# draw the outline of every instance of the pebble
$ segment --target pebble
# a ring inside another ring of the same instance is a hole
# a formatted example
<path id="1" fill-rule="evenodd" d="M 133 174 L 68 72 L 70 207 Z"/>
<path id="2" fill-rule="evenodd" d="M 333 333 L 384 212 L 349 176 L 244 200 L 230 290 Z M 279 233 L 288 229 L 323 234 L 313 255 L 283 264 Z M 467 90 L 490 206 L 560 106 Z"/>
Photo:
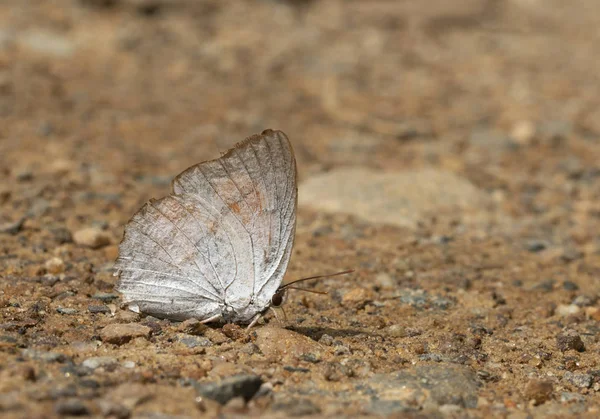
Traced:
<path id="1" fill-rule="evenodd" d="M 343 295 L 341 303 L 344 307 L 348 307 L 356 310 L 362 308 L 369 302 L 373 300 L 374 298 L 373 292 L 367 289 L 363 288 L 354 288 L 348 292 Z"/>
<path id="2" fill-rule="evenodd" d="M 400 325 L 395 324 L 395 325 L 388 326 L 385 330 L 389 336 L 396 337 L 407 337 L 408 333 L 405 327 Z"/>
<path id="3" fill-rule="evenodd" d="M 426 404 L 440 406 L 450 404 L 456 405 L 466 408 L 473 408 L 477 407 L 480 383 L 475 372 L 470 367 L 445 363 L 431 365 L 424 365 L 388 374 L 377 374 L 365 383 L 375 392 L 377 399 L 394 402 L 393 411 L 398 412 L 422 408 Z M 370 411 L 378 411 L 386 407 L 377 404 L 371 406 Z"/>
<path id="4" fill-rule="evenodd" d="M 93 314 L 106 314 L 111 313 L 111 311 L 109 307 L 105 305 L 89 305 L 88 307 L 88 311 Z"/>
<path id="5" fill-rule="evenodd" d="M 0 233 L 4 233 L 14 235 L 18 233 L 21 229 L 25 221 L 25 220 L 24 216 L 18 220 L 13 222 L 8 222 L 0 224 Z"/>
<path id="6" fill-rule="evenodd" d="M 253 375 L 238 375 L 223 380 L 219 382 L 207 383 L 196 383 L 194 386 L 197 392 L 201 397 L 205 397 L 209 399 L 214 400 L 223 405 L 227 404 L 231 400 L 237 397 L 242 397 L 247 402 L 252 399 L 259 390 L 263 382 L 259 376 Z"/>
<path id="7" fill-rule="evenodd" d="M 58 313 L 66 315 L 72 315 L 77 313 L 78 311 L 77 309 L 71 308 L 62 307 L 58 307 L 56 310 Z"/>
<path id="8" fill-rule="evenodd" d="M 339 168 L 309 178 L 300 185 L 299 205 L 331 213 L 349 213 L 370 222 L 391 224 L 416 229 L 423 214 L 443 211 L 460 213 L 464 210 L 481 210 L 482 215 L 488 212 L 485 209 L 489 202 L 489 197 L 467 180 L 452 173 L 433 169 L 428 169 L 389 173 L 362 168 Z"/>
<path id="9" fill-rule="evenodd" d="M 539 405 L 544 403 L 552 398 L 553 394 L 553 386 L 552 382 L 548 381 L 535 379 L 531 379 L 525 386 L 524 395 L 527 400 L 533 400 L 535 405 Z"/>
<path id="10" fill-rule="evenodd" d="M 563 317 L 579 313 L 581 311 L 580 307 L 574 304 L 569 305 L 561 304 L 556 308 L 555 313 Z"/>
<path id="11" fill-rule="evenodd" d="M 64 272 L 65 270 L 65 264 L 63 260 L 57 257 L 55 257 L 50 259 L 45 262 L 45 267 L 48 273 L 53 274 L 59 274 Z"/>
<path id="12" fill-rule="evenodd" d="M 73 239 L 76 244 L 94 249 L 98 249 L 111 243 L 110 235 L 106 232 L 98 228 L 94 227 L 89 227 L 76 231 L 73 235 Z"/>
<path id="13" fill-rule="evenodd" d="M 282 399 L 275 402 L 272 407 L 272 410 L 282 412 L 287 417 L 296 417 L 316 415 L 320 414 L 321 410 L 318 406 L 308 399 L 305 399 L 282 397 Z"/>
<path id="14" fill-rule="evenodd" d="M 58 362 L 60 363 L 64 362 L 69 359 L 67 356 L 61 353 L 55 352 L 49 352 L 32 349 L 24 349 L 22 352 L 23 357 L 34 360 L 38 360 L 50 363 L 54 362 Z"/>
<path id="15" fill-rule="evenodd" d="M 333 345 L 334 340 L 333 337 L 327 334 L 323 334 L 319 340 L 319 343 L 323 345 L 329 346 Z"/>
<path id="16" fill-rule="evenodd" d="M 579 286 L 575 283 L 571 281 L 568 280 L 563 282 L 563 289 L 569 291 L 575 291 L 579 290 Z"/>
<path id="17" fill-rule="evenodd" d="M 208 328 L 208 326 L 202 323 L 196 319 L 188 319 L 177 325 L 176 329 L 181 332 L 190 335 L 200 335 L 204 333 Z"/>
<path id="18" fill-rule="evenodd" d="M 105 302 L 109 302 L 119 298 L 119 295 L 114 293 L 105 293 L 99 292 L 101 293 L 95 293 L 91 298 L 96 299 Z"/>
<path id="19" fill-rule="evenodd" d="M 83 361 L 81 365 L 84 367 L 94 370 L 101 367 L 103 368 L 110 367 L 114 366 L 118 364 L 118 360 L 113 357 L 104 356 L 100 357 L 94 357 L 88 358 Z"/>
<path id="20" fill-rule="evenodd" d="M 102 341 L 119 345 L 125 344 L 134 338 L 141 337 L 149 338 L 152 331 L 150 327 L 135 323 L 130 323 L 128 324 L 111 324 L 103 328 L 100 333 Z"/>
<path id="21" fill-rule="evenodd" d="M 579 334 L 572 330 L 568 330 L 557 335 L 557 345 L 558 349 L 564 352 L 568 350 L 574 350 L 580 352 L 585 351 L 585 347 L 583 342 Z"/>
<path id="22" fill-rule="evenodd" d="M 254 332 L 256 335 L 255 343 L 263 354 L 269 358 L 274 358 L 283 361 L 287 361 L 300 358 L 304 353 L 311 353 L 319 355 L 321 352 L 320 344 L 305 336 L 289 330 L 279 328 L 267 327 L 262 327 Z"/>
<path id="23" fill-rule="evenodd" d="M 70 400 L 58 401 L 55 406 L 55 411 L 58 415 L 69 416 L 83 416 L 91 414 L 88 408 L 80 399 L 68 399 Z"/>
<path id="24" fill-rule="evenodd" d="M 589 374 L 576 374 L 568 371 L 564 374 L 563 378 L 575 386 L 579 388 L 586 389 L 591 387 L 593 382 L 593 377 Z"/>
<path id="25" fill-rule="evenodd" d="M 195 336 L 183 334 L 178 334 L 176 337 L 177 341 L 181 343 L 190 349 L 200 347 L 209 347 L 214 345 L 211 340 L 206 337 L 202 336 Z"/>
<path id="26" fill-rule="evenodd" d="M 584 307 L 593 306 L 598 300 L 598 296 L 580 295 L 573 300 L 572 304 L 579 307 Z"/>

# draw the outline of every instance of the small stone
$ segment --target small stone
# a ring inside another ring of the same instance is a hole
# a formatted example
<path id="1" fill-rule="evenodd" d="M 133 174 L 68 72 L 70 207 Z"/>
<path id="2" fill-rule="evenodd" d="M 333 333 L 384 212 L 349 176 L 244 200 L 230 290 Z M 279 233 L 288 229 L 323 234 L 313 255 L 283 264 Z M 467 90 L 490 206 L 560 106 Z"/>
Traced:
<path id="1" fill-rule="evenodd" d="M 198 320 L 193 318 L 192 319 L 188 319 L 184 321 L 177 326 L 177 330 L 183 333 L 190 335 L 202 335 L 209 327 Z"/>
<path id="2" fill-rule="evenodd" d="M 223 325 L 222 331 L 227 337 L 233 340 L 238 340 L 243 338 L 247 336 L 243 328 L 236 324 L 230 323 Z"/>
<path id="3" fill-rule="evenodd" d="M 319 343 L 316 342 L 308 337 L 292 331 L 284 329 L 271 327 L 262 327 L 255 331 L 256 337 L 255 343 L 263 354 L 267 357 L 277 359 L 281 361 L 291 361 L 300 358 L 303 354 L 308 353 L 318 354 L 321 352 Z"/>
<path id="4" fill-rule="evenodd" d="M 406 328 L 400 325 L 395 324 L 390 326 L 385 329 L 388 335 L 394 337 L 407 337 L 408 335 Z"/>
<path id="5" fill-rule="evenodd" d="M 237 397 L 242 397 L 247 402 L 252 399 L 261 387 L 263 383 L 262 379 L 258 376 L 252 375 L 238 375 L 223 380 L 219 382 L 211 383 L 199 383 L 195 385 L 196 390 L 199 395 L 218 402 L 222 405 L 226 404 L 231 400 Z"/>
<path id="6" fill-rule="evenodd" d="M 364 288 L 354 288 L 348 292 L 343 295 L 342 300 L 342 306 L 349 307 L 355 309 L 359 309 L 364 307 L 367 303 L 373 300 L 373 294 L 371 291 Z"/>
<path id="7" fill-rule="evenodd" d="M 586 389 L 591 387 L 593 382 L 593 377 L 589 374 L 575 374 L 569 371 L 564 374 L 563 378 L 575 386 L 579 388 Z"/>
<path id="8" fill-rule="evenodd" d="M 33 349 L 24 349 L 22 352 L 23 357 L 34 360 L 38 360 L 50 363 L 53 362 L 57 362 L 61 363 L 66 361 L 68 359 L 67 356 L 61 353 L 41 351 Z"/>
<path id="9" fill-rule="evenodd" d="M 575 291 L 579 290 L 579 286 L 575 283 L 567 280 L 563 282 L 563 289 L 569 291 Z"/>
<path id="10" fill-rule="evenodd" d="M 207 337 L 201 336 L 195 336 L 183 334 L 176 335 L 177 342 L 178 341 L 187 347 L 191 349 L 199 347 L 209 347 L 214 345 Z"/>
<path id="11" fill-rule="evenodd" d="M 0 233 L 4 233 L 14 235 L 18 233 L 21 229 L 25 221 L 25 217 L 22 217 L 22 218 L 16 221 L 12 222 L 8 222 L 0 224 Z"/>
<path id="12" fill-rule="evenodd" d="M 134 361 L 123 361 L 121 364 L 122 367 L 128 369 L 132 369 L 136 367 L 136 365 Z"/>
<path id="13" fill-rule="evenodd" d="M 88 408 L 80 399 L 68 399 L 70 400 L 59 401 L 55 406 L 55 411 L 58 415 L 71 416 L 82 416 L 91 414 Z"/>
<path id="14" fill-rule="evenodd" d="M 56 310 L 58 313 L 66 315 L 72 315 L 77 313 L 78 311 L 77 309 L 71 308 L 62 307 L 58 307 Z"/>
<path id="15" fill-rule="evenodd" d="M 150 327 L 135 323 L 131 323 L 127 324 L 111 324 L 103 328 L 100 334 L 101 339 L 105 342 L 121 345 L 128 342 L 134 338 L 140 337 L 149 338 L 152 331 Z"/>
<path id="16" fill-rule="evenodd" d="M 48 273 L 53 274 L 59 274 L 64 272 L 65 270 L 65 264 L 63 260 L 57 257 L 54 257 L 45 262 L 45 267 Z"/>
<path id="17" fill-rule="evenodd" d="M 511 136 L 517 144 L 524 145 L 530 144 L 534 137 L 536 133 L 536 126 L 532 121 L 526 120 L 516 122 L 511 131 Z"/>
<path id="18" fill-rule="evenodd" d="M 106 314 L 111 313 L 111 311 L 109 307 L 105 305 L 89 305 L 88 307 L 88 311 L 93 314 Z"/>
<path id="19" fill-rule="evenodd" d="M 579 352 L 585 351 L 585 347 L 583 342 L 579 334 L 571 329 L 557 335 L 557 345 L 559 349 L 563 352 L 570 350 L 575 350 Z"/>
<path id="20" fill-rule="evenodd" d="M 562 317 L 567 317 L 567 316 L 579 313 L 581 309 L 580 308 L 579 306 L 573 304 L 569 305 L 562 304 L 557 307 L 555 312 Z"/>
<path id="21" fill-rule="evenodd" d="M 122 404 L 106 400 L 101 400 L 97 403 L 104 417 L 107 417 L 119 419 L 126 419 L 130 418 L 131 414 L 131 410 L 127 407 Z"/>
<path id="22" fill-rule="evenodd" d="M 104 231 L 98 228 L 94 227 L 89 227 L 76 231 L 73 235 L 73 239 L 76 244 L 94 249 L 97 249 L 110 244 L 111 240 L 110 235 Z"/>
<path id="23" fill-rule="evenodd" d="M 527 241 L 526 247 L 529 252 L 536 253 L 540 252 L 546 249 L 548 246 L 546 242 L 538 240 L 532 240 L 528 242 Z"/>
<path id="24" fill-rule="evenodd" d="M 572 304 L 579 307 L 585 307 L 592 306 L 596 303 L 598 299 L 597 296 L 582 295 L 578 295 L 573 301 Z"/>
<path id="25" fill-rule="evenodd" d="M 331 346 L 332 345 L 334 341 L 333 337 L 327 334 L 323 334 L 319 340 L 319 343 L 327 346 Z"/>
<path id="26" fill-rule="evenodd" d="M 552 398 L 553 392 L 553 386 L 552 382 L 548 381 L 541 380 L 535 379 L 531 379 L 527 384 L 524 391 L 524 394 L 527 400 L 533 400 L 535 405 L 539 405 L 544 403 Z"/>
<path id="27" fill-rule="evenodd" d="M 118 359 L 111 357 L 104 356 L 102 357 L 94 357 L 88 358 L 82 362 L 81 366 L 94 370 L 100 368 L 109 368 L 114 366 L 118 364 Z"/>
<path id="28" fill-rule="evenodd" d="M 293 398 L 291 399 L 286 397 L 286 398 L 276 402 L 273 404 L 272 409 L 283 413 L 284 417 L 297 417 L 306 416 L 317 415 L 321 413 L 321 409 L 309 399 L 297 399 Z"/>
<path id="29" fill-rule="evenodd" d="M 91 298 L 96 299 L 105 302 L 109 302 L 119 298 L 119 294 L 110 293 L 106 293 L 98 292 L 100 293 L 95 293 Z"/>

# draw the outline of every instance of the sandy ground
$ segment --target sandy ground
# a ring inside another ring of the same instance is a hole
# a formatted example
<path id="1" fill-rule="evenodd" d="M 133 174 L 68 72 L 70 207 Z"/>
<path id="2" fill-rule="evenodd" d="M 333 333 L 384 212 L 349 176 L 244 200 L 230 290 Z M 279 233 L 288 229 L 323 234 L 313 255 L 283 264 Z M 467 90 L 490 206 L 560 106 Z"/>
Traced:
<path id="1" fill-rule="evenodd" d="M 448 417 L 598 417 L 600 396 L 600 142 L 600 3 L 594 0 L 314 1 L 70 0 L 4 0 L 0 5 L 0 409 L 3 418 L 89 415 L 111 417 L 190 417 L 219 414 L 262 417 L 382 415 Z M 306 284 L 329 295 L 293 293 L 286 306 L 287 320 L 268 316 L 249 332 L 235 325 L 207 328 L 194 321 L 179 323 L 139 316 L 123 309 L 111 270 L 126 221 L 148 199 L 168 194 L 170 179 L 188 166 L 217 156 L 242 138 L 267 128 L 283 129 L 291 139 L 298 159 L 300 190 L 296 243 L 286 280 L 350 268 L 355 274 Z"/>

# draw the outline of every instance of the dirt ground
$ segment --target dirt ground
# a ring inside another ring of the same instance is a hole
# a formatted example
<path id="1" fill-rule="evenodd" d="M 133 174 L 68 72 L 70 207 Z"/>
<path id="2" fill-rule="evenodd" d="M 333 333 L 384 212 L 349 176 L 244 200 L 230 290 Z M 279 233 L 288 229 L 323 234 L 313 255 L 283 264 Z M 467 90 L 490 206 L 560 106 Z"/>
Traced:
<path id="1" fill-rule="evenodd" d="M 600 3 L 595 0 L 462 0 L 458 1 L 314 0 L 263 1 L 175 0 L 3 0 L 0 11 L 0 416 L 29 418 L 61 416 L 140 417 L 252 416 L 256 417 L 388 415 L 412 417 L 599 417 L 600 403 Z M 235 325 L 205 327 L 192 320 L 180 323 L 140 316 L 123 308 L 111 271 L 125 223 L 146 200 L 167 195 L 171 178 L 192 164 L 216 157 L 239 140 L 267 128 L 281 129 L 292 139 L 298 161 L 300 196 L 296 242 L 286 280 L 350 268 L 355 274 L 306 284 L 329 295 L 293 293 L 286 306 L 287 319 L 268 316 L 249 332 Z"/>

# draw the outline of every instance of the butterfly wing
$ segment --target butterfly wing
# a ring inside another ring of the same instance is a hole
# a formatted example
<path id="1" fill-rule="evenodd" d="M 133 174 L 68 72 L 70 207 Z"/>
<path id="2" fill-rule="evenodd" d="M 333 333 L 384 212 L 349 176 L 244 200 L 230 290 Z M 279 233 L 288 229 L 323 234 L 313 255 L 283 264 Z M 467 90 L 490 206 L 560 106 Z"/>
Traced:
<path id="1" fill-rule="evenodd" d="M 268 306 L 271 298 L 280 284 L 288 264 L 294 240 L 297 201 L 296 166 L 292 148 L 283 132 L 267 130 L 260 135 L 250 137 L 218 159 L 193 166 L 173 179 L 173 195 L 147 203 L 127 224 L 115 267 L 120 273 L 119 290 L 123 293 L 126 301 L 136 304 L 141 311 L 164 317 L 179 319 L 193 317 L 205 319 L 221 313 L 224 307 L 232 307 L 230 321 L 247 321 Z"/>
<path id="2" fill-rule="evenodd" d="M 269 305 L 271 298 L 281 283 L 289 261 L 295 233 L 297 201 L 296 164 L 292 147 L 286 135 L 280 131 L 267 130 L 261 134 L 250 137 L 229 151 L 219 159 L 199 164 L 188 169 L 175 178 L 172 185 L 174 195 L 191 195 L 208 203 L 221 214 L 221 224 L 227 224 L 238 233 L 237 242 L 233 243 L 233 254 L 239 265 L 235 275 L 224 279 L 225 299 L 241 317 L 245 318 L 261 311 Z"/>

